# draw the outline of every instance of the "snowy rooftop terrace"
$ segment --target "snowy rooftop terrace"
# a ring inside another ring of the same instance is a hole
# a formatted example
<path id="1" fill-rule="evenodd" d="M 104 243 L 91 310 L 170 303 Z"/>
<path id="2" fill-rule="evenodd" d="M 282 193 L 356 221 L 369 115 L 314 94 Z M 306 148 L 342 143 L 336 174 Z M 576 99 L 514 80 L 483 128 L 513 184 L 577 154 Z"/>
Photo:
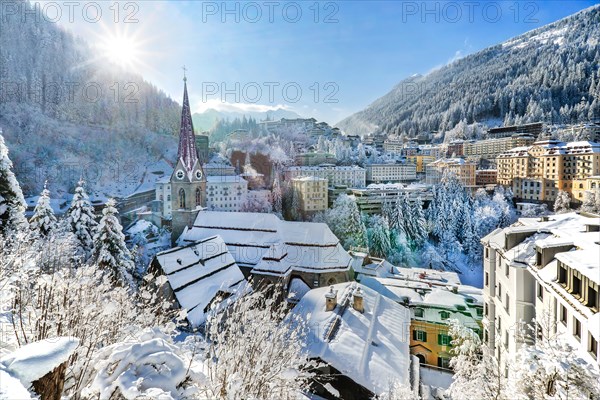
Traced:
<path id="1" fill-rule="evenodd" d="M 332 286 L 337 294 L 338 305 L 332 312 L 325 311 L 325 295 L 331 288 L 312 289 L 303 297 L 293 311 L 307 321 L 310 330 L 307 339 L 307 350 L 312 357 L 318 357 L 373 393 L 379 394 L 388 390 L 390 381 L 395 381 L 408 386 L 410 361 L 409 342 L 410 311 L 402 306 L 371 289 L 355 282 L 349 282 Z M 352 294 L 359 286 L 363 294 L 364 313 L 355 310 L 352 305 Z"/>

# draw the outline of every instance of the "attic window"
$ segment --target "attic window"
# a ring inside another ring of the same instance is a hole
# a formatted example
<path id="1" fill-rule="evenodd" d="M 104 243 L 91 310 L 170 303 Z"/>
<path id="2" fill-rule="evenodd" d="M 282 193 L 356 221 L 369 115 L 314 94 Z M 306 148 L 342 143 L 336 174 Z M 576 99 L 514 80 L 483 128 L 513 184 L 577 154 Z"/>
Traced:
<path id="1" fill-rule="evenodd" d="M 421 308 L 415 308 L 414 311 L 415 318 L 416 317 L 422 318 L 424 315 L 424 310 Z"/>
<path id="2" fill-rule="evenodd" d="M 441 311 L 440 314 L 442 320 L 445 320 L 449 318 L 450 317 L 450 313 L 446 311 Z"/>

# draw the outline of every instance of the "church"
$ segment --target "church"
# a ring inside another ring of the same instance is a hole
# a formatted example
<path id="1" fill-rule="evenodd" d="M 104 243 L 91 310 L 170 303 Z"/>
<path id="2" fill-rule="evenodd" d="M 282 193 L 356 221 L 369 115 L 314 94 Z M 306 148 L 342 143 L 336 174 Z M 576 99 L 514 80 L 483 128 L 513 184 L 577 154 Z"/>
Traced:
<path id="1" fill-rule="evenodd" d="M 171 224 L 173 243 L 179 237 L 186 227 L 191 227 L 200 210 L 223 211 L 241 211 L 249 196 L 262 195 L 267 191 L 248 191 L 248 183 L 243 177 L 236 173 L 235 168 L 225 159 L 208 161 L 208 138 L 204 136 L 195 136 L 187 88 L 187 79 L 184 75 L 184 89 L 177 156 L 172 173 L 157 181 L 155 187 L 155 205 L 153 209 L 161 223 Z M 198 138 L 204 138 L 206 149 L 202 149 L 204 156 L 200 158 L 197 146 Z"/>
<path id="2" fill-rule="evenodd" d="M 190 226 L 196 218 L 198 211 L 206 206 L 206 178 L 198 155 L 187 89 L 187 78 L 184 76 L 184 89 L 177 158 L 176 164 L 169 180 L 170 194 L 166 200 L 170 199 L 170 206 L 172 221 L 172 237 L 175 238 L 179 236 L 186 226 Z"/>

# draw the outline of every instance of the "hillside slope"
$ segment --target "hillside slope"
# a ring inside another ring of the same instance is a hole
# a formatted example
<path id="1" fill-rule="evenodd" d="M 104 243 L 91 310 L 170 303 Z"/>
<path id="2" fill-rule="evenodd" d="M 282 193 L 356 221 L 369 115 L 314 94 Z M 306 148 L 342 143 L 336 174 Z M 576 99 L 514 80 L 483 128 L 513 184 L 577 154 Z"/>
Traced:
<path id="1" fill-rule="evenodd" d="M 83 41 L 43 18 L 26 18 L 23 22 L 20 13 L 4 15 L 0 31 L 0 127 L 3 131 L 19 179 L 27 195 L 37 194 L 47 178 L 54 197 L 66 195 L 81 175 L 87 179 L 91 190 L 102 196 L 124 195 L 136 189 L 142 182 L 148 164 L 161 158 L 165 149 L 177 148 L 175 135 L 178 129 L 180 108 L 178 104 L 141 77 L 108 64 Z M 115 187 L 110 176 L 117 176 L 120 183 L 124 180 L 130 183 Z M 19 0 L 24 6 L 32 7 L 27 1 Z"/>
<path id="2" fill-rule="evenodd" d="M 388 93 L 374 102 L 365 109 L 339 122 L 337 126 L 348 133 L 364 134 L 377 129 L 390 133 L 405 133 L 411 135 L 424 131 L 449 130 L 463 120 L 468 123 L 494 120 L 506 123 L 523 123 L 541 120 L 556 123 L 583 121 L 600 117 L 600 6 L 594 6 L 576 14 L 463 58 L 423 76 L 417 75 L 402 81 Z"/>

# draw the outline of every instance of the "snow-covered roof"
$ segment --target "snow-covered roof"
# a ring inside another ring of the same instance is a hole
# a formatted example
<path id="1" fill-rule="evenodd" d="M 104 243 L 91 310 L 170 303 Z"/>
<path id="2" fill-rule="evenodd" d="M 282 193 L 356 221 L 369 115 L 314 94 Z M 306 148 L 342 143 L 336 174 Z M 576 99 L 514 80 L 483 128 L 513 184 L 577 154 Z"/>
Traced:
<path id="1" fill-rule="evenodd" d="M 187 318 L 192 325 L 197 326 L 204 322 L 206 308 L 219 292 L 231 292 L 235 286 L 244 280 L 244 276 L 229 251 L 226 244 L 220 236 L 212 236 L 199 241 L 195 241 L 183 247 L 177 247 L 157 254 L 155 258 L 165 275 L 181 307 L 187 310 Z"/>
<path id="2" fill-rule="evenodd" d="M 340 244 L 338 238 L 334 235 L 326 224 L 320 223 L 282 221 L 273 214 L 201 211 L 198 215 L 191 229 L 186 229 L 179 240 L 180 243 L 188 243 L 219 234 L 223 239 L 236 262 L 242 266 L 254 267 L 256 273 L 284 275 L 293 270 L 313 271 L 320 270 L 348 270 L 352 259 Z"/>
<path id="3" fill-rule="evenodd" d="M 302 317 L 308 325 L 307 350 L 312 357 L 318 357 L 354 381 L 377 395 L 388 390 L 390 380 L 409 386 L 409 371 L 410 365 L 409 342 L 410 313 L 408 309 L 387 298 L 367 287 L 353 281 L 332 286 L 337 293 L 338 305 L 334 311 L 329 312 L 325 311 L 325 294 L 329 292 L 330 288 L 313 289 L 305 295 L 292 312 Z M 360 288 L 363 294 L 364 313 L 354 310 L 352 305 L 354 289 Z"/>

